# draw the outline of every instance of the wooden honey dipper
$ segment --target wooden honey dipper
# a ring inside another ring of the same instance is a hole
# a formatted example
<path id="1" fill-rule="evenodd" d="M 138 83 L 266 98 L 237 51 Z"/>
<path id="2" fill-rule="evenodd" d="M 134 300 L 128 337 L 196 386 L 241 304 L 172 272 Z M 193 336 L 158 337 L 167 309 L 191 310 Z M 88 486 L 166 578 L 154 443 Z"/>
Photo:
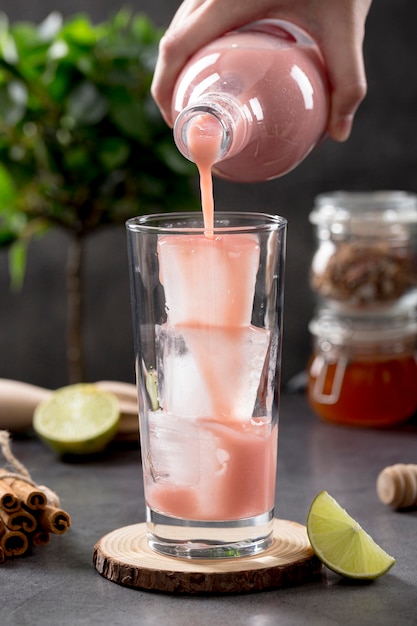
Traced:
<path id="1" fill-rule="evenodd" d="M 376 488 L 379 499 L 384 503 L 389 505 L 396 509 L 401 509 L 417 507 L 417 464 L 396 464 L 383 469 L 380 473 L 377 478 Z"/>

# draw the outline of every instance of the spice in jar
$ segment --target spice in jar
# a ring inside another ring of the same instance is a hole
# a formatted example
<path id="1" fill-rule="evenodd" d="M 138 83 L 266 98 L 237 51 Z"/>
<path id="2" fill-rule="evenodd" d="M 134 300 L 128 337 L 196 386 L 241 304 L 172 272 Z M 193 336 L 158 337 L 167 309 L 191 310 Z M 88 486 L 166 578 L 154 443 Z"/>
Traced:
<path id="1" fill-rule="evenodd" d="M 333 312 L 324 311 L 310 323 L 310 331 L 314 338 L 314 350 L 308 366 L 308 400 L 314 411 L 325 420 L 341 424 L 360 426 L 389 426 L 405 421 L 417 411 L 417 365 L 416 352 L 417 322 L 413 310 L 407 313 L 390 316 L 347 317 Z"/>
<path id="2" fill-rule="evenodd" d="M 312 261 L 311 274 L 311 288 L 322 297 L 346 309 L 361 310 L 384 307 L 396 304 L 403 297 L 417 298 L 417 196 L 404 192 L 387 191 L 383 192 L 355 193 L 340 192 L 318 195 L 315 209 L 310 215 L 310 221 L 315 224 L 318 247 Z"/>

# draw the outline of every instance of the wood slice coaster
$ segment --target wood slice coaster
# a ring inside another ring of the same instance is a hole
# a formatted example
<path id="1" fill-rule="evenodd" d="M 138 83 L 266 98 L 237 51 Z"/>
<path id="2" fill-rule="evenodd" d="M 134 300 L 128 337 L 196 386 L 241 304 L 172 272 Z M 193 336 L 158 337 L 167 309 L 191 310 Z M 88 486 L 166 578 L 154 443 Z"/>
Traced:
<path id="1" fill-rule="evenodd" d="M 93 560 L 95 568 L 103 576 L 113 582 L 138 589 L 174 593 L 199 594 L 242 593 L 287 587 L 310 581 L 317 577 L 321 570 L 321 564 L 313 552 L 304 526 L 295 522 L 275 519 L 274 524 L 274 541 L 268 549 L 256 556 L 211 560 L 183 559 L 161 555 L 149 548 L 144 523 L 127 526 L 116 530 L 102 537 L 94 547 Z"/>

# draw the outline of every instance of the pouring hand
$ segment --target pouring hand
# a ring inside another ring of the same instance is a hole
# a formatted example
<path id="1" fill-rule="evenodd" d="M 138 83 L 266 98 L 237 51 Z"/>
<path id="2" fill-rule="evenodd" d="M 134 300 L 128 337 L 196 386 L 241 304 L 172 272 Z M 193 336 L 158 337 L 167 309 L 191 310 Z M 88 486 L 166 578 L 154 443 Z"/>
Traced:
<path id="1" fill-rule="evenodd" d="M 159 54 L 151 90 L 166 122 L 172 127 L 171 102 L 175 83 L 179 73 L 192 54 L 211 41 L 230 30 L 259 19 L 274 18 L 290 21 L 304 29 L 316 40 L 324 56 L 331 87 L 331 106 L 328 127 L 329 136 L 338 141 L 345 141 L 350 134 L 355 113 L 366 94 L 367 87 L 362 50 L 366 19 L 372 0 L 256 0 L 238 0 L 184 0 L 178 10 L 160 43 Z"/>

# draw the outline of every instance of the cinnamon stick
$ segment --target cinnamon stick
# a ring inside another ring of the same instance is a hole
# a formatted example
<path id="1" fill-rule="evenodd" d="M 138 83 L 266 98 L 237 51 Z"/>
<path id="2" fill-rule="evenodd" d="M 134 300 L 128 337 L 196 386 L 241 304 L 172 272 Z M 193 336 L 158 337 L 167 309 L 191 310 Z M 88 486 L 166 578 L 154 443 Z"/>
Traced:
<path id="1" fill-rule="evenodd" d="M 49 505 L 48 505 L 39 512 L 39 522 L 41 527 L 45 530 L 54 534 L 64 534 L 69 528 L 71 524 L 71 519 L 69 514 L 62 509 Z"/>
<path id="2" fill-rule="evenodd" d="M 11 490 L 9 485 L 2 479 L 0 479 L 0 508 L 8 512 L 16 511 L 20 508 L 21 504 L 20 500 L 15 493 Z"/>
<path id="3" fill-rule="evenodd" d="M 15 496 L 25 503 L 28 507 L 35 510 L 46 506 L 47 502 L 47 498 L 46 494 L 29 483 L 17 477 L 7 476 L 5 470 L 0 470 L 0 490 L 1 488 L 1 483 L 6 484 Z"/>
<path id="4" fill-rule="evenodd" d="M 61 509 L 58 496 L 47 487 L 35 484 L 26 468 L 13 455 L 10 448 L 10 437 L 8 432 L 0 429 L 0 451 L 13 469 L 9 472 L 6 468 L 0 469 L 0 565 L 8 558 L 23 555 L 31 548 L 47 544 L 51 534 L 64 534 L 69 528 L 71 524 L 71 519 L 68 513 Z"/>
<path id="5" fill-rule="evenodd" d="M 3 550 L 5 557 L 19 556 L 23 555 L 27 551 L 29 547 L 29 543 L 28 539 L 26 535 L 20 531 L 16 530 L 8 530 L 0 539 L 0 548 Z"/>
<path id="6" fill-rule="evenodd" d="M 32 536 L 30 537 L 30 541 L 33 547 L 37 547 L 45 545 L 50 541 L 50 533 L 44 530 L 39 530 L 35 532 L 34 532 Z"/>
<path id="7" fill-rule="evenodd" d="M 10 513 L 0 510 L 0 516 L 6 527 L 11 530 L 22 530 L 25 532 L 32 532 L 36 529 L 37 523 L 36 519 L 32 514 L 27 511 L 20 509 L 21 510 Z"/>

